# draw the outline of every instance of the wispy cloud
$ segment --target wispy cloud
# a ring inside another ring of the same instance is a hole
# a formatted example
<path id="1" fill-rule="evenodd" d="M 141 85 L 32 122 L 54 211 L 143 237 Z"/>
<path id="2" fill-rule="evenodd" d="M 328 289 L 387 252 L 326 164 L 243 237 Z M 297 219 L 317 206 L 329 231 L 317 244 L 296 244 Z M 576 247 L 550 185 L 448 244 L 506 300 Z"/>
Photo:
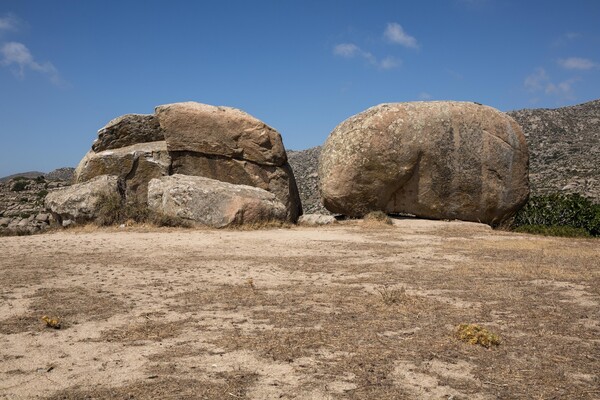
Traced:
<path id="1" fill-rule="evenodd" d="M 24 79 L 26 70 L 32 70 L 44 74 L 49 78 L 51 82 L 57 85 L 61 85 L 62 81 L 56 68 L 50 62 L 40 63 L 36 61 L 30 51 L 24 44 L 17 42 L 10 42 L 2 44 L 0 48 L 0 55 L 2 55 L 2 59 L 0 61 L 0 65 L 13 67 L 13 73 L 21 79 Z"/>
<path id="2" fill-rule="evenodd" d="M 542 90 L 544 86 L 549 80 L 549 76 L 543 68 L 537 68 L 534 72 L 525 78 L 524 82 L 524 86 L 526 90 L 532 92 L 536 92 Z"/>
<path id="3" fill-rule="evenodd" d="M 401 66 L 401 60 L 393 57 L 386 57 L 379 61 L 371 52 L 364 50 L 355 44 L 351 43 L 342 43 L 335 46 L 334 45 L 333 54 L 340 57 L 349 59 L 356 58 L 362 58 L 370 64 L 380 69 L 387 70 Z"/>
<path id="4" fill-rule="evenodd" d="M 559 59 L 558 64 L 562 67 L 566 69 L 573 70 L 589 70 L 595 68 L 600 65 L 588 59 L 576 57 L 571 57 L 564 59 Z"/>
<path id="5" fill-rule="evenodd" d="M 0 43 L 0 66 L 8 67 L 12 71 L 14 75 L 20 79 L 25 79 L 26 71 L 33 71 L 44 75 L 54 84 L 58 86 L 63 86 L 64 82 L 55 66 L 49 62 L 40 62 L 34 57 L 29 49 L 25 44 L 14 41 L 4 41 Z M 10 32 L 8 31 L 18 32 L 23 24 L 19 18 L 12 14 L 8 14 L 0 17 L 0 37 L 3 32 Z"/>
<path id="6" fill-rule="evenodd" d="M 427 92 L 422 92 L 418 94 L 418 99 L 421 100 L 425 101 L 430 100 L 433 98 L 432 95 Z"/>
<path id="7" fill-rule="evenodd" d="M 534 72 L 526 77 L 524 81 L 524 88 L 529 92 L 535 94 L 544 94 L 548 96 L 554 96 L 559 98 L 562 100 L 571 100 L 575 99 L 573 84 L 579 80 L 579 78 L 573 78 L 560 82 L 553 82 L 547 72 L 542 68 L 537 68 Z"/>
<path id="8" fill-rule="evenodd" d="M 4 31 L 17 31 L 20 24 L 20 22 L 18 18 L 12 14 L 7 14 L 7 15 L 0 17 L 0 34 Z"/>
<path id="9" fill-rule="evenodd" d="M 392 69 L 398 67 L 402 64 L 402 60 L 389 56 L 381 60 L 379 64 L 380 68 L 385 69 Z"/>
<path id="10" fill-rule="evenodd" d="M 564 46 L 582 37 L 581 33 L 575 32 L 566 32 L 552 42 L 551 45 L 556 47 L 560 46 Z"/>
<path id="11" fill-rule="evenodd" d="M 340 56 L 346 58 L 352 58 L 354 57 L 361 52 L 360 48 L 354 44 L 350 43 L 342 43 L 335 46 L 333 51 L 335 55 Z"/>
<path id="12" fill-rule="evenodd" d="M 401 25 L 397 23 L 388 23 L 386 28 L 384 32 L 384 36 L 389 42 L 411 48 L 419 48 L 419 45 L 416 39 L 405 32 Z"/>

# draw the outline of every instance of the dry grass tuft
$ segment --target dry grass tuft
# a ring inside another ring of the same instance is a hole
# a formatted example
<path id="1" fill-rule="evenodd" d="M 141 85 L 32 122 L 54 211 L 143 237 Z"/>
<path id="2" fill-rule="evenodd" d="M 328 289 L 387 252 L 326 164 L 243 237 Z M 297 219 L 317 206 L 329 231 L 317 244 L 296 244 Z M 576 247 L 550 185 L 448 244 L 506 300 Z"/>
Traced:
<path id="1" fill-rule="evenodd" d="M 385 226 L 389 226 L 393 225 L 392 219 L 385 213 L 381 211 L 371 211 L 363 217 L 363 226 L 373 228 Z"/>
<path id="2" fill-rule="evenodd" d="M 264 221 L 251 223 L 233 224 L 226 227 L 223 229 L 227 229 L 241 231 L 265 230 L 274 229 L 289 229 L 294 225 L 287 221 L 275 220 L 268 220 Z"/>
<path id="3" fill-rule="evenodd" d="M 404 287 L 398 288 L 391 288 L 385 285 L 384 287 L 376 289 L 380 295 L 383 302 L 387 305 L 396 305 L 404 303 L 407 300 L 408 296 L 406 292 Z"/>

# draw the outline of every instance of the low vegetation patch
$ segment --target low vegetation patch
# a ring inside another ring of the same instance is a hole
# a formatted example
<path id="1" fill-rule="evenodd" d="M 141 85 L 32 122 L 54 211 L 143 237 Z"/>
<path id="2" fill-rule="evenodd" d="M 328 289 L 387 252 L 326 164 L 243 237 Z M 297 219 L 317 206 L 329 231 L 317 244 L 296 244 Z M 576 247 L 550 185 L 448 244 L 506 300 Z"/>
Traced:
<path id="1" fill-rule="evenodd" d="M 29 181 L 27 180 L 17 180 L 12 184 L 11 189 L 11 191 L 18 192 L 23 191 L 27 189 L 29 185 Z"/>
<path id="2" fill-rule="evenodd" d="M 591 236 L 600 236 L 600 204 L 595 204 L 590 200 L 578 194 L 567 194 L 558 193 L 549 195 L 531 197 L 523 208 L 516 214 L 511 229 L 522 232 L 555 236 L 580 237 Z"/>
<path id="3" fill-rule="evenodd" d="M 387 305 L 395 305 L 403 303 L 407 298 L 406 292 L 404 288 L 391 288 L 385 285 L 384 287 L 377 289 L 377 291 L 381 297 L 382 301 Z"/>
<path id="4" fill-rule="evenodd" d="M 476 324 L 459 324 L 456 334 L 459 340 L 475 345 L 480 345 L 484 347 L 489 348 L 493 346 L 498 346 L 501 342 L 499 336 Z"/>

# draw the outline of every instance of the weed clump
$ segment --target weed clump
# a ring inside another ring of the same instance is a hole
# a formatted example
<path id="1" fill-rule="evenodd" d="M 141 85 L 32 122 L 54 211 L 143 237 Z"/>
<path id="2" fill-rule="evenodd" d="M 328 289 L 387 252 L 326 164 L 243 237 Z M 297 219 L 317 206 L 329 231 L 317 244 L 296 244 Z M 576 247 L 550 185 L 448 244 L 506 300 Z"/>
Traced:
<path id="1" fill-rule="evenodd" d="M 398 288 L 389 288 L 387 285 L 382 288 L 376 289 L 380 296 L 384 304 L 389 305 L 397 305 L 403 303 L 407 297 L 406 292 L 404 287 Z"/>
<path id="2" fill-rule="evenodd" d="M 476 324 L 459 324 L 456 334 L 459 340 L 475 345 L 477 344 L 487 348 L 491 348 L 493 346 L 498 346 L 501 342 L 499 336 Z"/>

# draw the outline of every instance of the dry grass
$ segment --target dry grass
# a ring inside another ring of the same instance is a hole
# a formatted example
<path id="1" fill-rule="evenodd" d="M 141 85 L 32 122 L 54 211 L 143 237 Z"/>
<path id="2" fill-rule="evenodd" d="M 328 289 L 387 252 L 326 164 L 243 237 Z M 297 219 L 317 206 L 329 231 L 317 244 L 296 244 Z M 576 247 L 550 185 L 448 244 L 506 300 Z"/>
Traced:
<path id="1" fill-rule="evenodd" d="M 31 302 L 28 312 L 0 321 L 0 334 L 14 334 L 33 331 L 42 331 L 48 323 L 41 319 L 46 315 L 59 320 L 61 329 L 67 329 L 73 325 L 92 320 L 97 321 L 104 320 L 125 310 L 124 304 L 107 293 L 100 290 L 92 290 L 82 287 L 57 287 L 38 289 L 31 297 Z"/>
<path id="2" fill-rule="evenodd" d="M 386 226 L 391 226 L 393 223 L 392 219 L 385 213 L 381 211 L 372 211 L 368 213 L 363 217 L 363 227 L 374 229 L 375 228 L 380 228 Z"/>
<path id="3" fill-rule="evenodd" d="M 40 315 L 66 316 L 66 321 L 76 320 L 88 331 L 99 325 L 93 315 L 120 315 L 119 323 L 88 342 L 80 337 L 67 338 L 74 330 L 56 331 L 54 346 L 92 346 L 108 349 L 108 354 L 95 355 L 98 363 L 133 355 L 141 364 L 128 372 L 146 374 L 111 388 L 110 380 L 91 384 L 96 369 L 83 370 L 84 356 L 72 367 L 73 358 L 56 359 L 53 373 L 64 378 L 52 399 L 97 398 L 328 398 L 361 399 L 443 398 L 563 398 L 594 399 L 599 396 L 597 374 L 600 367 L 599 331 L 600 278 L 594 241 L 520 237 L 453 223 L 439 223 L 439 230 L 422 223 L 411 229 L 409 220 L 401 226 L 364 230 L 357 222 L 329 228 L 259 231 L 249 235 L 233 230 L 158 230 L 141 234 L 108 235 L 109 230 L 81 234 L 61 233 L 61 238 L 80 240 L 59 272 L 52 269 L 53 282 L 64 282 L 60 290 L 33 290 L 30 297 L 35 323 L 0 333 L 0 338 L 18 340 L 44 329 Z M 467 321 L 476 321 L 503 340 L 491 350 L 459 341 L 456 327 Z M 35 354 L 14 354 L 9 345 L 0 367 L 0 378 L 13 379 L 38 376 L 25 368 Z M 28 275 L 6 275 L 9 264 L 0 261 L 0 273 L 10 278 L 0 295 L 10 303 L 27 291 Z M 42 265 L 25 256 L 38 244 L 34 236 L 8 251 L 15 257 L 21 257 L 27 274 L 41 274 Z M 64 260 L 58 239 L 43 257 Z M 110 280 L 100 293 L 93 285 L 110 275 Z M 77 267 L 95 261 L 100 266 L 89 271 Z M 50 302 L 69 305 L 61 309 L 49 309 Z M 95 238 L 102 238 L 102 251 L 96 249 Z M 79 280 L 70 286 L 67 279 L 73 276 Z M 112 313 L 101 314 L 107 306 Z M 77 368 L 69 375 L 67 368 Z"/>
<path id="4" fill-rule="evenodd" d="M 92 399 L 98 400 L 127 399 L 165 399 L 180 400 L 213 399 L 246 398 L 247 388 L 256 381 L 257 374 L 250 372 L 236 371 L 217 374 L 213 379 L 179 379 L 175 377 L 160 377 L 152 375 L 145 380 L 132 383 L 123 387 L 113 388 L 100 387 L 94 388 L 72 388 L 58 393 L 48 398 L 48 400 L 69 400 Z"/>

